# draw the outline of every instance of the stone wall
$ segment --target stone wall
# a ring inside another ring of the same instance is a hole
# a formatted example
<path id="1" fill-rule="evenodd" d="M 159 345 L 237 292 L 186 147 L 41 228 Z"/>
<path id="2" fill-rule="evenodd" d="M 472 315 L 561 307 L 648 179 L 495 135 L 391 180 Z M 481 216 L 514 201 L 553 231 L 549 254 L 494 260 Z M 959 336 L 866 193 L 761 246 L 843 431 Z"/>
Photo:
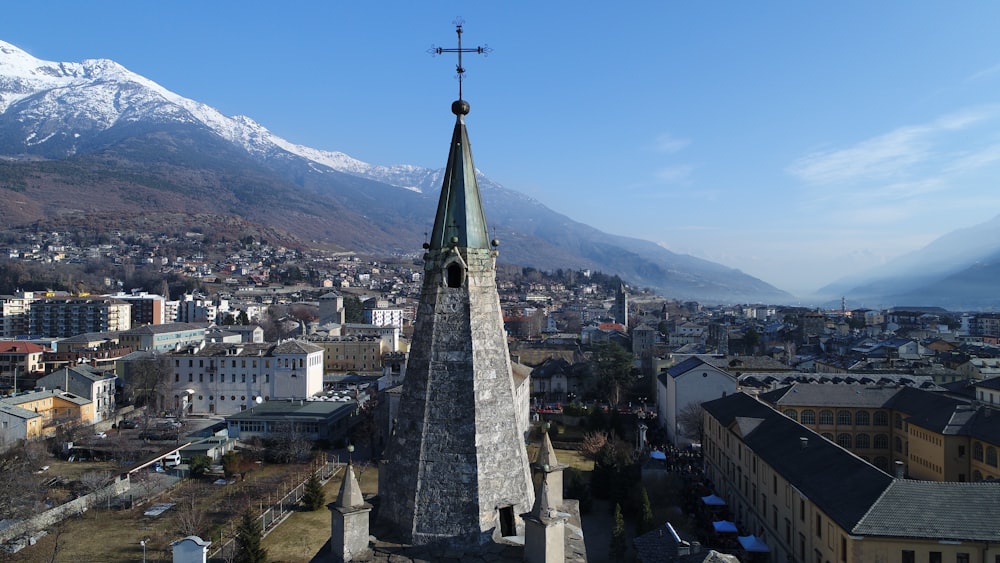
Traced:
<path id="1" fill-rule="evenodd" d="M 41 513 L 27 520 L 20 521 L 0 531 L 0 544 L 5 544 L 20 537 L 32 535 L 39 531 L 54 525 L 68 517 L 80 514 L 95 506 L 109 502 L 113 498 L 118 496 L 130 490 L 130 480 L 126 477 L 117 479 L 114 483 L 98 491 L 72 500 Z"/>

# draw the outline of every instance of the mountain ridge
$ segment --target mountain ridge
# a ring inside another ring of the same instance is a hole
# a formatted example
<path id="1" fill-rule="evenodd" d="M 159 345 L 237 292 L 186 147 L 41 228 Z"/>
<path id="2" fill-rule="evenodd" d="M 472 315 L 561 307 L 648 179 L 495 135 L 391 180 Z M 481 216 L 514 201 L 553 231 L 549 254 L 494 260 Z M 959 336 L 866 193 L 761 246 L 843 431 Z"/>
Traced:
<path id="1" fill-rule="evenodd" d="M 124 212 L 145 214 L 163 212 L 231 214 L 285 229 L 303 240 L 326 240 L 361 252 L 418 254 L 423 232 L 430 231 L 442 170 L 407 165 L 379 166 L 364 163 L 340 152 L 313 149 L 279 138 L 248 116 L 226 117 L 212 107 L 176 94 L 108 59 L 89 59 L 81 63 L 53 63 L 35 58 L 0 40 L 0 190 L 6 190 L 0 213 L 9 224 L 76 213 L 95 213 L 117 207 Z M 535 199 L 497 184 L 477 171 L 489 223 L 501 240 L 502 259 L 539 269 L 594 268 L 673 297 L 715 302 L 790 301 L 791 295 L 735 269 L 690 256 L 673 253 L 651 242 L 604 233 L 545 207 Z"/>

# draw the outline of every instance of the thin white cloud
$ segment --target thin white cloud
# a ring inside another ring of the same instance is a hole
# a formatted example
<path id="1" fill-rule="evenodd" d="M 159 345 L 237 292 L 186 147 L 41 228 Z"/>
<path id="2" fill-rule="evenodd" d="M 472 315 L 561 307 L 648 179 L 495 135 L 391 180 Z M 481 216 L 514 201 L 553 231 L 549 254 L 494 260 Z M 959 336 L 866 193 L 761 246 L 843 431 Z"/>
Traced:
<path id="1" fill-rule="evenodd" d="M 955 159 L 945 171 L 949 173 L 963 173 L 979 169 L 1000 162 L 1000 144 L 995 144 L 962 155 Z"/>
<path id="2" fill-rule="evenodd" d="M 694 165 L 672 165 L 661 168 L 655 173 L 655 177 L 660 183 L 673 184 L 683 183 L 689 180 L 694 170 Z"/>
<path id="3" fill-rule="evenodd" d="M 933 152 L 939 137 L 944 134 L 963 130 L 996 117 L 997 107 L 989 106 L 944 116 L 928 124 L 902 127 L 847 148 L 814 152 L 798 159 L 787 168 L 788 173 L 809 184 L 843 184 L 861 181 L 898 181 L 904 179 L 911 170 L 919 164 L 941 156 Z"/>
<path id="4" fill-rule="evenodd" d="M 684 139 L 672 136 L 668 133 L 664 133 L 657 138 L 654 142 L 654 150 L 661 153 L 672 154 L 677 152 L 685 148 L 691 144 L 690 139 Z"/>
<path id="5" fill-rule="evenodd" d="M 929 148 L 926 139 L 927 129 L 922 127 L 905 127 L 862 142 L 853 147 L 835 150 L 815 152 L 799 159 L 788 168 L 788 172 L 803 181 L 815 184 L 825 184 L 850 182 L 860 178 L 873 179 L 884 179 L 896 176 L 925 157 Z"/>
<path id="6" fill-rule="evenodd" d="M 973 74 L 968 77 L 967 81 L 976 81 L 1000 73 L 1000 63 L 982 70 L 977 72 Z"/>

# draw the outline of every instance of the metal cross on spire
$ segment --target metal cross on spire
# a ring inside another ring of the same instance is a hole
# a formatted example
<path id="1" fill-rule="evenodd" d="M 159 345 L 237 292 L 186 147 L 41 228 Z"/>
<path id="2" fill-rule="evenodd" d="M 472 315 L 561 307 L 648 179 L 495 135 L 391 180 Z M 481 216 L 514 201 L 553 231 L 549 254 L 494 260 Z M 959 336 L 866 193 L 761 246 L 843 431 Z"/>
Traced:
<path id="1" fill-rule="evenodd" d="M 445 48 L 432 45 L 428 52 L 433 55 L 437 55 L 447 53 L 458 53 L 458 60 L 456 66 L 456 70 L 459 83 L 459 100 L 462 101 L 462 86 L 465 70 L 462 64 L 462 53 L 471 53 L 480 54 L 487 56 L 493 50 L 487 45 L 480 46 L 473 48 L 462 48 L 462 38 L 464 21 L 460 16 L 452 22 L 456 27 L 456 31 L 458 39 L 458 44 L 457 48 Z"/>

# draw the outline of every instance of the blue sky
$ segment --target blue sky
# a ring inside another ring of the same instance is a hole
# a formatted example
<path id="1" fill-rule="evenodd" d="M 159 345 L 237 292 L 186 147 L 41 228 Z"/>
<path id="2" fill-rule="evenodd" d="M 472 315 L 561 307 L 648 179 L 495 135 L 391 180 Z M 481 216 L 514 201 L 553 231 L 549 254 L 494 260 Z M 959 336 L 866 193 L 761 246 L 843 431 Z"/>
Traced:
<path id="1" fill-rule="evenodd" d="M 61 2 L 40 0 L 5 4 L 0 37 L 47 61 L 110 58 L 180 94 L 212 105 L 228 115 L 245 114 L 291 142 L 337 151 L 371 163 L 443 167 L 452 121 L 449 106 L 457 94 L 453 57 L 426 54 L 431 45 L 454 47 L 456 15 L 465 19 L 464 46 L 489 45 L 489 57 L 467 56 L 464 92 L 473 109 L 467 121 L 478 167 L 504 186 L 526 193 L 574 219 L 609 232 L 657 241 L 669 249 L 732 266 L 802 296 L 843 275 L 860 272 L 924 245 L 944 233 L 987 221 L 1000 212 L 1000 3 L 981 1 L 956 3 L 909 1 L 773 2 L 395 2 L 125 1 Z"/>

